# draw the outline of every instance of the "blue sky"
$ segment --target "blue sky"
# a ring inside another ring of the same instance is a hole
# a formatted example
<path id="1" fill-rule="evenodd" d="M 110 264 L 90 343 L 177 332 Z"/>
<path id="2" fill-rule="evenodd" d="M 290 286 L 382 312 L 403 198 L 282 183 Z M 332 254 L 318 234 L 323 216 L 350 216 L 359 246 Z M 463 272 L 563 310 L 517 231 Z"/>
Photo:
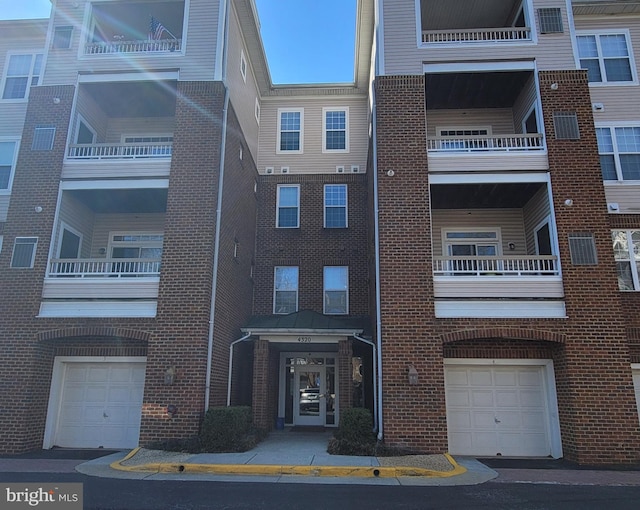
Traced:
<path id="1" fill-rule="evenodd" d="M 354 35 L 356 0 L 255 0 L 259 12 L 263 40 L 273 82 L 277 84 L 339 82 L 353 82 Z M 49 16 L 51 2 L 47 0 L 0 0 L 0 19 L 45 18 Z"/>

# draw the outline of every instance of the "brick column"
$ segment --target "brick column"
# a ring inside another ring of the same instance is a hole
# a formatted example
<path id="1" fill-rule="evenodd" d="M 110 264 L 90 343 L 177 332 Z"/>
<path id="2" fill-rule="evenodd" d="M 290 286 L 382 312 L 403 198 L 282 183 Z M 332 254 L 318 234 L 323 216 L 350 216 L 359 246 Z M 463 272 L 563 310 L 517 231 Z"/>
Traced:
<path id="1" fill-rule="evenodd" d="M 269 408 L 269 341 L 261 339 L 255 341 L 254 348 L 253 381 L 253 393 L 252 408 L 254 425 L 259 428 L 270 429 Z"/>
<path id="2" fill-rule="evenodd" d="M 555 361 L 560 419 L 565 457 L 578 462 L 594 464 L 640 462 L 640 435 L 630 367 L 630 355 L 617 281 L 606 202 L 602 180 L 589 90 L 585 71 L 549 71 L 539 73 L 540 89 L 546 135 L 567 314 L 565 348 Z M 597 257 L 596 265 L 574 265 L 571 260 L 568 239 L 571 233 L 594 234 Z M 576 140 L 558 140 L 554 133 L 553 112 L 576 112 L 580 138 Z M 564 204 L 569 198 L 574 202 L 570 207 Z"/>
<path id="3" fill-rule="evenodd" d="M 376 79 L 377 156 L 379 213 L 381 320 L 382 348 L 384 441 L 389 444 L 408 447 L 425 452 L 441 452 L 447 450 L 447 442 L 442 349 L 439 341 L 429 334 L 434 318 L 431 231 L 426 138 L 426 105 L 424 76 L 384 76 Z M 419 373 L 419 386 L 408 386 L 408 365 L 413 365 Z"/>
<path id="4" fill-rule="evenodd" d="M 352 372 L 352 360 L 353 356 L 351 339 L 340 340 L 338 345 L 339 349 L 337 363 L 339 391 L 339 398 L 338 405 L 339 413 L 341 413 L 346 409 L 353 407 Z"/>

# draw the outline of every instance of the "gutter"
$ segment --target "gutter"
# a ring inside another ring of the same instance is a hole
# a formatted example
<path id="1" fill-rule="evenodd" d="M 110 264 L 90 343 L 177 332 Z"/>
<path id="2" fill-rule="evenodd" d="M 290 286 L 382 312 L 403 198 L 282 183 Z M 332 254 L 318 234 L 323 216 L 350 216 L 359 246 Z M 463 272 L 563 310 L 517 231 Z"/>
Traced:
<path id="1" fill-rule="evenodd" d="M 369 340 L 362 337 L 355 333 L 352 334 L 353 338 L 371 346 L 373 351 L 373 374 L 374 406 L 374 430 L 378 430 L 378 419 L 379 421 L 378 412 L 379 406 L 378 397 L 379 393 L 377 383 L 377 351 L 376 344 Z"/>
<path id="2" fill-rule="evenodd" d="M 253 335 L 251 332 L 247 332 L 244 336 L 234 341 L 230 344 L 230 348 L 228 370 L 227 395 L 227 407 L 230 406 L 231 398 L 232 373 L 233 362 L 234 346 L 238 343 L 246 340 Z"/>
<path id="3" fill-rule="evenodd" d="M 218 193 L 216 215 L 216 223 L 214 243 L 214 252 L 211 297 L 208 337 L 207 364 L 206 371 L 204 412 L 208 411 L 210 403 L 212 360 L 213 352 L 214 333 L 215 311 L 216 300 L 220 244 L 221 226 L 221 213 L 223 193 L 226 148 L 229 96 L 229 90 L 226 81 L 226 67 L 228 40 L 228 8 L 225 17 L 224 35 L 223 64 L 222 82 L 224 87 L 224 104 L 223 108 L 219 172 Z"/>
<path id="4" fill-rule="evenodd" d="M 383 403 L 382 390 L 383 366 L 382 364 L 381 345 L 382 340 L 381 325 L 380 262 L 379 221 L 378 217 L 379 213 L 378 186 L 377 145 L 377 111 L 375 89 L 375 79 L 372 89 L 373 100 L 372 107 L 373 164 L 374 208 L 374 227 L 375 249 L 375 269 L 376 291 L 376 333 L 378 378 L 377 382 L 378 386 L 378 440 L 383 440 L 383 422 L 382 407 Z"/>

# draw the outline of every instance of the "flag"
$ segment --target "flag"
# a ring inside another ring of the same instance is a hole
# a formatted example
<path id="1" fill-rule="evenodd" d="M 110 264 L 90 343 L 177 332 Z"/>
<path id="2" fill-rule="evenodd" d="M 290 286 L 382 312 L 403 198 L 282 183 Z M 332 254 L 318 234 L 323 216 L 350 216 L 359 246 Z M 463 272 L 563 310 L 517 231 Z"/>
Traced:
<path id="1" fill-rule="evenodd" d="M 152 16 L 150 20 L 148 40 L 159 40 L 167 30 L 159 21 Z"/>

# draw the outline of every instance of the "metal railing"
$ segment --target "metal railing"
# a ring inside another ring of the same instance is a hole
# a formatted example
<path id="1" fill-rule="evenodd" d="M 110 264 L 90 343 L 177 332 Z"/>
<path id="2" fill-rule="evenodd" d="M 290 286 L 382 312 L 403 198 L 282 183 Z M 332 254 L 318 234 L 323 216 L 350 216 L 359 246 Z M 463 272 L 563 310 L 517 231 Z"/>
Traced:
<path id="1" fill-rule="evenodd" d="M 462 29 L 458 30 L 431 30 L 422 32 L 422 43 L 488 43 L 501 42 L 528 41 L 532 40 L 530 27 L 507 27 L 505 28 Z"/>
<path id="2" fill-rule="evenodd" d="M 476 276 L 480 277 L 487 276 L 559 276 L 558 257 L 541 255 L 539 256 L 440 256 L 433 257 L 433 276 Z"/>
<path id="3" fill-rule="evenodd" d="M 152 277 L 159 276 L 161 261 L 158 259 L 102 259 L 51 259 L 49 263 L 48 277 L 54 277 Z"/>
<path id="4" fill-rule="evenodd" d="M 84 50 L 85 55 L 113 54 L 122 53 L 139 53 L 162 52 L 175 52 L 181 50 L 182 39 L 175 39 L 173 40 L 144 40 L 122 41 L 87 43 Z"/>
<path id="5" fill-rule="evenodd" d="M 509 151 L 540 150 L 544 149 L 543 138 L 542 134 L 535 133 L 533 134 L 515 134 L 492 136 L 476 136 L 470 135 L 441 138 L 428 138 L 428 150 L 442 152 L 466 152 L 489 151 Z"/>
<path id="6" fill-rule="evenodd" d="M 79 144 L 69 145 L 67 156 L 68 159 L 128 159 L 151 158 L 170 158 L 172 151 L 172 143 L 140 143 L 136 144 L 129 143 L 125 144 Z"/>

